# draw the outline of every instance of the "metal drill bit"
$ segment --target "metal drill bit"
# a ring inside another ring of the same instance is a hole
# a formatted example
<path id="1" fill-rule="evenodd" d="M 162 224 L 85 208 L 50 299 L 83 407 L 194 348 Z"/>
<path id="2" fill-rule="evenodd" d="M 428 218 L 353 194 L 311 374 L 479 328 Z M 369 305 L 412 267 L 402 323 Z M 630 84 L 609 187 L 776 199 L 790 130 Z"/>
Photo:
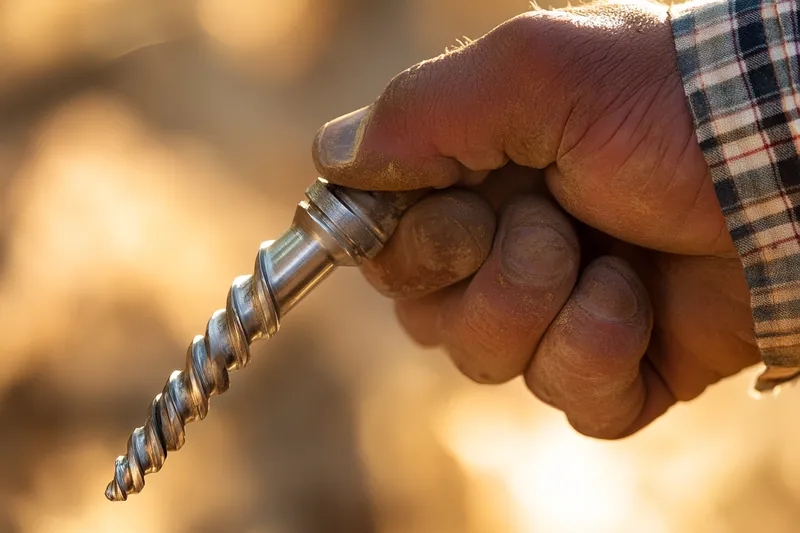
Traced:
<path id="1" fill-rule="evenodd" d="M 114 479 L 106 486 L 105 495 L 110 501 L 125 501 L 130 494 L 141 492 L 145 484 L 144 475 L 161 470 L 169 451 L 179 450 L 185 442 L 185 424 L 207 416 L 210 397 L 225 392 L 229 386 L 229 371 L 245 367 L 250 358 L 249 345 L 257 339 L 269 338 L 278 331 L 282 317 L 329 274 L 337 266 L 351 266 L 376 255 L 394 230 L 402 213 L 421 193 L 372 193 L 336 187 L 319 178 L 306 192 L 308 201 L 299 203 L 291 228 L 276 240 L 262 243 L 256 259 L 254 274 L 236 278 L 229 292 L 225 309 L 217 310 L 208 322 L 204 336 L 197 335 L 188 348 L 184 370 L 172 372 L 162 392 L 153 400 L 145 425 L 135 429 L 128 441 L 126 454 L 116 458 Z"/>

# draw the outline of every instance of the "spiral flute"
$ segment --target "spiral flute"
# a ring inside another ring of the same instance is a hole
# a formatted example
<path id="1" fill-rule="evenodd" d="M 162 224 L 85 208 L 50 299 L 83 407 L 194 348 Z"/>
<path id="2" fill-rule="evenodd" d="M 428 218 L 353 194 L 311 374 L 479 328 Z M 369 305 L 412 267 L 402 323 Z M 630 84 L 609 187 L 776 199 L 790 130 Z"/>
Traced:
<path id="1" fill-rule="evenodd" d="M 379 252 L 394 229 L 403 211 L 420 196 L 415 193 L 372 193 L 336 187 L 319 178 L 306 192 L 308 200 L 299 204 L 291 228 L 276 240 L 262 243 L 257 256 L 253 274 L 236 278 L 229 290 L 226 307 L 215 312 L 208 322 L 204 336 L 197 335 L 188 348 L 184 369 L 172 373 L 162 391 L 153 401 L 145 425 L 135 429 L 127 442 L 127 454 L 117 457 L 114 477 L 104 492 L 110 501 L 125 501 L 130 494 L 139 493 L 145 485 L 145 475 L 161 470 L 169 451 L 179 450 L 185 443 L 185 424 L 207 416 L 210 397 L 225 392 L 229 386 L 229 372 L 246 366 L 250 359 L 249 345 L 258 339 L 269 338 L 278 331 L 282 317 L 337 266 L 358 265 L 362 258 L 371 258 Z"/>

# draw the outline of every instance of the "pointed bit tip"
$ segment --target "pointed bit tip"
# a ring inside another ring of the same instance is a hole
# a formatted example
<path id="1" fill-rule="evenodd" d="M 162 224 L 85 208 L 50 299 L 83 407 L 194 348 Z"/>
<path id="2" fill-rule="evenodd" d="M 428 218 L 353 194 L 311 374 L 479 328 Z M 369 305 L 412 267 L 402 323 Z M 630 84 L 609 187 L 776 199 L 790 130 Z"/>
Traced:
<path id="1" fill-rule="evenodd" d="M 116 501 L 123 501 L 127 498 L 121 492 L 116 490 L 115 481 L 110 481 L 105 490 L 105 496 L 108 500 L 113 502 Z"/>

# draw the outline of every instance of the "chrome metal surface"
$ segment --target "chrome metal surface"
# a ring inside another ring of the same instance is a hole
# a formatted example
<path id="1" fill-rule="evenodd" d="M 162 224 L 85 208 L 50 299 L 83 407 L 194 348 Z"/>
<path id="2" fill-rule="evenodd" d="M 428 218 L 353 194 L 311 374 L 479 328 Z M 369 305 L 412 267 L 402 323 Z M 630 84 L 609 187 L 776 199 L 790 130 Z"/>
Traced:
<path id="1" fill-rule="evenodd" d="M 130 494 L 141 492 L 145 484 L 145 475 L 161 470 L 169 451 L 179 450 L 185 443 L 185 424 L 205 417 L 208 413 L 210 397 L 225 392 L 229 386 L 229 372 L 246 366 L 250 359 L 249 345 L 258 339 L 269 338 L 277 332 L 283 316 L 338 266 L 358 265 L 363 257 L 374 258 L 394 230 L 403 211 L 423 193 L 374 193 L 340 188 L 319 179 L 306 190 L 308 201 L 299 203 L 292 226 L 276 240 L 262 243 L 257 256 L 253 274 L 236 278 L 229 291 L 226 307 L 215 312 L 208 322 L 205 334 L 196 336 L 188 348 L 184 369 L 172 373 L 160 394 L 153 400 L 148 418 L 143 426 L 135 429 L 128 440 L 127 453 L 116 459 L 114 479 L 106 486 L 105 495 L 110 501 L 125 501 Z"/>

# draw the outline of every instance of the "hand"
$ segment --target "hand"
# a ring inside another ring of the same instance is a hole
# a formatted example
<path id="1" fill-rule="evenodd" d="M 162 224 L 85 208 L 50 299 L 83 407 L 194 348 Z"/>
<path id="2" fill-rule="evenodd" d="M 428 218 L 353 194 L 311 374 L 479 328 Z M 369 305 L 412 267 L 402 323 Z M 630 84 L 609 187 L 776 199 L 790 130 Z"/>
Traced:
<path id="1" fill-rule="evenodd" d="M 600 438 L 617 438 L 631 434 L 663 414 L 676 401 L 693 399 L 709 385 L 759 360 L 743 270 L 725 225 L 684 97 L 665 7 L 638 4 L 593 6 L 550 12 L 537 11 L 512 19 L 468 46 L 417 65 L 394 78 L 375 104 L 325 125 L 314 142 L 317 169 L 330 181 L 355 188 L 380 190 L 437 189 L 407 212 L 385 250 L 363 270 L 376 289 L 395 299 L 398 318 L 414 339 L 424 345 L 443 345 L 461 371 L 478 382 L 500 383 L 521 375 L 534 395 L 563 411 L 577 431 Z M 532 193 L 542 181 L 548 191 Z"/>

